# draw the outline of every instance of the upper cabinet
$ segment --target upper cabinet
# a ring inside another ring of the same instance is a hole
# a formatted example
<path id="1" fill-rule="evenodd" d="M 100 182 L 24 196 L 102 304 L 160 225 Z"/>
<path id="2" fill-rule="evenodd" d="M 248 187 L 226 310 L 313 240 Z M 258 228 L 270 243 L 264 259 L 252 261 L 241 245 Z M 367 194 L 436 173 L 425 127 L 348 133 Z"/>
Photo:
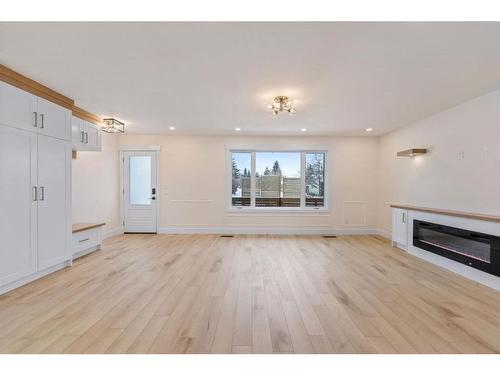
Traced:
<path id="1" fill-rule="evenodd" d="M 73 150 L 82 151 L 101 151 L 101 130 L 98 126 L 72 115 L 71 125 L 72 143 Z"/>
<path id="2" fill-rule="evenodd" d="M 70 125 L 71 117 L 71 111 L 65 108 L 10 85 L 4 82 L 0 82 L 0 124 L 6 125 L 33 132 L 65 140 L 71 140 L 71 129 Z"/>
<path id="3" fill-rule="evenodd" d="M 17 88 L 4 82 L 0 82 L 0 124 L 14 127 L 25 130 L 37 132 L 36 124 L 37 120 L 37 97 L 32 94 Z"/>
<path id="4" fill-rule="evenodd" d="M 46 135 L 65 140 L 71 140 L 71 129 L 70 125 L 71 117 L 71 111 L 65 108 L 48 101 L 42 98 L 38 98 L 37 112 L 38 118 L 37 125 L 40 134 Z"/>

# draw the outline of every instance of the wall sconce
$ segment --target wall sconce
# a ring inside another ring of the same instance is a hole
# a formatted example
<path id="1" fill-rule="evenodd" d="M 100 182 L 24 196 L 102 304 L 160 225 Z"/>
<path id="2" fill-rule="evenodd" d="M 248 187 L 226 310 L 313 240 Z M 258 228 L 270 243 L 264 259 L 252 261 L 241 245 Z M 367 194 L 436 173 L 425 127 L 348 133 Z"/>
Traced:
<path id="1" fill-rule="evenodd" d="M 423 148 L 411 148 L 413 149 L 409 149 L 397 152 L 397 156 L 400 157 L 411 157 L 425 154 L 427 153 L 427 149 Z"/>

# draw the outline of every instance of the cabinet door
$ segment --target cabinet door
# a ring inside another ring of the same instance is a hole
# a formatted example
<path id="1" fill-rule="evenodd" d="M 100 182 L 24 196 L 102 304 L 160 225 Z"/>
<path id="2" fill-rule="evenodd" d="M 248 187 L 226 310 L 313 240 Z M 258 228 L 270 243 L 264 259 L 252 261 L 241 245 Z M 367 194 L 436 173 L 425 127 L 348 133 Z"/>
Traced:
<path id="1" fill-rule="evenodd" d="M 34 132 L 37 132 L 36 121 L 36 110 L 37 99 L 34 95 L 10 85 L 4 82 L 0 82 L 0 124 L 18 128 Z"/>
<path id="2" fill-rule="evenodd" d="M 86 139 L 85 137 L 86 145 L 86 149 L 90 151 L 101 151 L 101 144 L 100 129 L 95 125 L 91 123 L 84 121 L 85 125 Z"/>
<path id="3" fill-rule="evenodd" d="M 401 245 L 405 250 L 407 245 L 408 219 L 408 211 L 404 209 L 393 208 L 393 241 Z"/>
<path id="4" fill-rule="evenodd" d="M 84 134 L 84 127 L 83 120 L 74 116 L 72 116 L 71 122 L 72 144 L 72 148 L 75 150 L 82 150 L 84 146 L 85 135 Z"/>
<path id="5" fill-rule="evenodd" d="M 70 175 L 68 165 L 71 161 L 71 146 L 69 142 L 49 137 L 38 135 L 38 266 L 40 271 L 69 259 L 70 255 L 69 247 L 70 237 L 70 221 L 68 207 L 69 183 Z"/>
<path id="6" fill-rule="evenodd" d="M 0 285 L 4 285 L 36 272 L 37 220 L 37 202 L 34 194 L 37 181 L 37 134 L 0 125 L 0 272 Z"/>
<path id="7" fill-rule="evenodd" d="M 66 140 L 71 140 L 71 111 L 65 108 L 48 101 L 42 98 L 38 98 L 38 103 L 37 107 L 38 111 L 38 124 L 39 134 L 46 135 Z"/>

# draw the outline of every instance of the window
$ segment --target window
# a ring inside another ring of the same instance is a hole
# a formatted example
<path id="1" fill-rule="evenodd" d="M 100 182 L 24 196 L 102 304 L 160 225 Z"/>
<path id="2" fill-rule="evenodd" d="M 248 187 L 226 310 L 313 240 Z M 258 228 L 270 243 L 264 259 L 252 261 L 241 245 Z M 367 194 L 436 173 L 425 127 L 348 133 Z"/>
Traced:
<path id="1" fill-rule="evenodd" d="M 248 152 L 232 152 L 232 206 L 250 206 L 251 202 L 251 159 L 252 155 Z"/>
<path id="2" fill-rule="evenodd" d="M 151 156 L 130 156 L 129 162 L 130 164 L 129 168 L 130 194 L 130 204 L 135 205 L 151 205 Z"/>
<path id="3" fill-rule="evenodd" d="M 320 208 L 325 207 L 325 178 L 326 152 L 292 151 L 235 151 L 230 151 L 231 157 L 231 206 L 241 208 L 245 207 L 260 208 Z"/>

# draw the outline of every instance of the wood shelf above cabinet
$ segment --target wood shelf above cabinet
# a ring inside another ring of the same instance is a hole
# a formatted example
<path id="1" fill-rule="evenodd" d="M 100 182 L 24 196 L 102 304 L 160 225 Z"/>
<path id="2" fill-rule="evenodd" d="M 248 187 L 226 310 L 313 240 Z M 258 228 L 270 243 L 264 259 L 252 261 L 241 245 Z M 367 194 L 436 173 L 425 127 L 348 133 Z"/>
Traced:
<path id="1" fill-rule="evenodd" d="M 71 110 L 74 106 L 74 100 L 67 97 L 25 76 L 24 76 L 5 66 L 0 64 L 0 80 L 18 88 L 40 97 Z"/>
<path id="2" fill-rule="evenodd" d="M 422 207 L 410 205 L 398 204 L 391 204 L 390 207 L 394 208 L 398 208 L 410 210 L 417 211 L 432 213 L 450 216 L 460 217 L 479 220 L 498 222 L 500 222 L 500 216 L 496 215 L 484 214 L 468 212 L 443 209 L 436 208 Z"/>
<path id="3" fill-rule="evenodd" d="M 102 126 L 102 119 L 99 117 L 79 107 L 75 106 L 73 106 L 72 110 L 73 116 L 74 116 L 97 125 Z"/>
<path id="4" fill-rule="evenodd" d="M 88 111 L 77 106 L 75 106 L 74 100 L 63 95 L 34 80 L 27 77 L 19 73 L 18 73 L 4 65 L 0 64 L 0 80 L 25 91 L 68 109 L 72 111 L 73 115 L 87 121 L 97 125 L 102 126 L 102 119 Z"/>

